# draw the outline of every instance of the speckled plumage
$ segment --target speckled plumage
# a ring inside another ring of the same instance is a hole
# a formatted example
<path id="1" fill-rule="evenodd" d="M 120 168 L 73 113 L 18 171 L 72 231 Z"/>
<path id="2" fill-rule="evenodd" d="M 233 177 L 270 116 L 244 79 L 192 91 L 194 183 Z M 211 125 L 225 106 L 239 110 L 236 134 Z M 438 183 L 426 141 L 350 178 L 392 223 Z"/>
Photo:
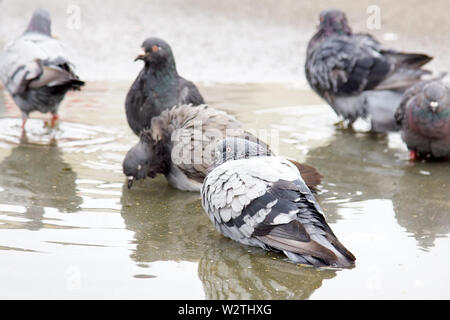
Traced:
<path id="1" fill-rule="evenodd" d="M 123 170 L 124 174 L 134 180 L 144 179 L 148 176 L 153 177 L 160 173 L 165 175 L 171 185 L 181 190 L 199 192 L 204 178 L 212 164 L 216 161 L 214 153 L 216 143 L 226 137 L 245 137 L 260 144 L 269 150 L 266 144 L 244 130 L 240 122 L 226 112 L 215 109 L 205 105 L 196 106 L 186 105 L 180 105 L 164 111 L 158 116 L 152 119 L 150 129 L 143 130 L 140 136 L 140 141 L 132 148 L 128 152 L 123 162 Z M 314 168 L 303 164 L 295 163 L 305 174 L 304 178 L 311 188 L 319 184 L 322 177 Z"/>
<path id="2" fill-rule="evenodd" d="M 355 258 L 337 239 L 326 222 L 321 209 L 310 190 L 306 185 L 297 169 L 291 162 L 279 157 L 262 155 L 231 159 L 216 167 L 206 176 L 201 191 L 203 207 L 218 231 L 227 237 L 247 245 L 260 247 L 267 250 L 282 251 L 292 262 L 322 267 L 353 267 Z"/>
<path id="3" fill-rule="evenodd" d="M 353 33 L 348 25 L 345 14 L 337 10 L 328 10 L 321 13 L 321 22 L 318 30 L 308 44 L 305 68 L 306 77 L 312 89 L 324 99 L 333 109 L 337 114 L 347 120 L 350 126 L 358 118 L 370 119 L 373 131 L 383 132 L 388 131 L 395 131 L 399 129 L 394 119 L 394 113 L 400 102 L 403 93 L 408 87 L 421 80 L 422 76 L 431 73 L 421 67 L 433 58 L 423 54 L 404 53 L 383 47 L 377 40 L 370 35 Z"/>
<path id="4" fill-rule="evenodd" d="M 444 83 L 440 81 L 424 81 L 415 85 L 406 91 L 402 101 L 395 115 L 396 119 L 401 127 L 401 135 L 409 150 L 416 153 L 419 156 L 430 156 L 434 158 L 446 158 L 450 157 L 450 88 Z"/>
<path id="5" fill-rule="evenodd" d="M 159 173 L 163 173 L 173 187 L 186 191 L 199 191 L 206 172 L 214 160 L 212 153 L 215 139 L 223 139 L 226 135 L 241 136 L 246 135 L 241 125 L 235 118 L 224 112 L 205 105 L 196 106 L 188 105 L 180 105 L 164 111 L 152 119 L 150 128 L 142 131 L 139 143 L 127 153 L 123 165 L 125 175 L 140 179 L 148 176 L 153 177 Z M 142 169 L 136 171 L 137 164 L 142 162 Z"/>

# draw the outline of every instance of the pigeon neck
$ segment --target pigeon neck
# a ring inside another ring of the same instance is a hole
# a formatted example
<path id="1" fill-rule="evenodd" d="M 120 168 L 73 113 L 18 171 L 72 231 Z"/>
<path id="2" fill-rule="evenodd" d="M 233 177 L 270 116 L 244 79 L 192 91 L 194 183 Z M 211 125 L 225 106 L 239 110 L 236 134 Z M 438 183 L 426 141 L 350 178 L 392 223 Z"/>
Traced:
<path id="1" fill-rule="evenodd" d="M 320 26 L 319 30 L 316 33 L 313 37 L 311 42 L 314 43 L 318 43 L 327 38 L 335 35 L 337 36 L 346 35 L 348 36 L 352 34 L 352 32 L 349 26 L 345 25 L 341 25 L 337 26 L 336 25 L 330 26 L 331 25 L 327 25 L 323 26 Z"/>
<path id="2" fill-rule="evenodd" d="M 167 61 L 167 62 L 156 65 L 145 64 L 145 68 L 147 69 L 147 73 L 149 74 L 151 78 L 153 78 L 158 81 L 169 81 L 178 77 L 178 75 L 175 63 L 172 61 Z"/>

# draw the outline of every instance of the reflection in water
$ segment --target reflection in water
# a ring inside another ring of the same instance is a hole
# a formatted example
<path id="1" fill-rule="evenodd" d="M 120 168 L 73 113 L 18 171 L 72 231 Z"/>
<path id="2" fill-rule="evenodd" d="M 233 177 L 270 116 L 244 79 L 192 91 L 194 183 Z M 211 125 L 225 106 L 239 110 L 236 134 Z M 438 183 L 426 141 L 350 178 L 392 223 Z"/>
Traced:
<path id="1" fill-rule="evenodd" d="M 167 185 L 164 177 L 136 183 L 131 190 L 127 190 L 120 164 L 126 152 L 135 142 L 122 112 L 124 96 L 129 87 L 128 83 L 102 83 L 84 90 L 76 107 L 68 103 L 62 108 L 62 121 L 55 137 L 59 147 L 49 147 L 41 119 L 30 119 L 29 141 L 43 145 L 19 144 L 21 118 L 14 118 L 17 107 L 6 111 L 0 99 L 0 126 L 0 258 L 2 264 L 0 297 L 47 297 L 78 298 L 82 297 L 185 298 L 313 299 L 318 298 L 378 298 L 387 296 L 397 298 L 439 298 L 448 296 L 445 290 L 448 274 L 442 266 L 449 255 L 449 163 L 411 163 L 398 135 L 376 136 L 336 130 L 333 126 L 335 115 L 319 103 L 314 93 L 276 85 L 214 85 L 201 87 L 205 97 L 231 112 L 249 128 L 280 129 L 280 155 L 291 157 L 316 167 L 324 176 L 321 190 L 317 196 L 335 233 L 357 256 L 356 268 L 346 271 L 322 271 L 297 266 L 284 260 L 283 255 L 243 246 L 223 237 L 216 231 L 201 207 L 199 195 L 177 191 Z M 81 271 L 81 290 L 67 289 L 68 273 L 74 266 Z M 90 108 L 90 100 L 99 97 L 102 93 L 101 107 Z M 104 91 L 98 89 L 109 88 L 103 98 Z M 78 213 L 65 215 L 62 211 Z"/>
<path id="2" fill-rule="evenodd" d="M 25 144 L 20 144 L 12 149 L 11 153 L 0 163 L 0 203 L 3 205 L 18 205 L 24 207 L 24 217 L 30 220 L 14 227 L 11 222 L 4 221 L 0 228 L 25 228 L 31 230 L 37 230 L 43 228 L 42 220 L 44 212 L 44 207 L 52 207 L 64 212 L 74 212 L 78 210 L 82 200 L 76 193 L 76 186 L 75 181 L 77 177 L 76 173 L 72 171 L 71 167 L 63 160 L 61 150 L 55 146 L 44 146 Z M 1 211 L 12 211 L 7 209 Z M 18 221 L 14 221 L 15 226 Z"/>
<path id="3" fill-rule="evenodd" d="M 286 261 L 283 256 L 244 246 L 223 237 L 214 229 L 202 208 L 198 194 L 182 192 L 171 188 L 162 177 L 151 180 L 139 181 L 129 190 L 124 182 L 122 193 L 122 215 L 127 229 L 133 231 L 136 246 L 130 257 L 140 266 L 145 268 L 147 263 L 159 261 L 199 261 L 198 273 L 208 299 L 300 299 L 307 298 L 316 289 L 320 287 L 323 279 L 333 278 L 337 272 L 297 266 Z"/>
<path id="4" fill-rule="evenodd" d="M 420 246 L 425 248 L 433 245 L 434 239 L 438 236 L 445 236 L 450 230 L 450 206 L 448 199 L 450 188 L 448 181 L 448 175 L 450 163 L 411 163 L 407 160 L 406 151 L 389 147 L 388 135 L 356 134 L 346 131 L 337 131 L 329 145 L 311 150 L 308 154 L 308 164 L 316 166 L 325 177 L 319 199 L 326 211 L 328 220 L 332 222 L 342 218 L 337 213 L 341 203 L 352 202 L 374 199 L 388 199 L 393 201 L 396 218 L 401 226 L 405 227 L 407 231 L 413 233 Z"/>
<path id="5" fill-rule="evenodd" d="M 307 299 L 316 289 L 320 288 L 324 279 L 330 279 L 336 276 L 337 271 L 329 270 L 321 270 L 308 267 L 298 266 L 287 261 L 280 256 L 255 248 L 249 248 L 222 238 L 210 245 L 204 254 L 199 264 L 199 276 L 202 282 L 207 299 Z"/>
<path id="6" fill-rule="evenodd" d="M 382 135 L 378 136 L 363 133 L 357 134 L 347 131 L 341 131 L 337 130 L 328 145 L 309 150 L 307 163 L 316 167 L 324 177 L 322 191 L 318 197 L 319 201 L 323 206 L 327 216 L 327 220 L 333 223 L 342 218 L 337 213 L 339 204 L 343 202 L 358 201 L 368 199 L 391 198 L 396 186 L 396 182 L 404 171 L 396 165 L 397 159 L 393 150 L 388 148 L 386 137 Z"/>
<path id="7" fill-rule="evenodd" d="M 437 162 L 435 163 L 417 163 L 410 167 L 405 168 L 405 174 L 399 179 L 393 199 L 393 203 L 397 221 L 401 226 L 405 227 L 407 231 L 412 233 L 421 248 L 427 249 L 433 246 L 436 238 L 448 235 L 450 231 L 450 203 L 449 199 L 450 191 L 450 183 L 449 179 L 450 163 Z"/>
<path id="8" fill-rule="evenodd" d="M 122 208 L 121 213 L 127 229 L 134 232 L 134 242 L 136 247 L 130 258 L 139 263 L 145 263 L 162 260 L 183 261 L 198 261 L 202 253 L 209 245 L 212 237 L 217 238 L 216 233 L 202 208 L 198 193 L 181 192 L 170 187 L 162 176 L 155 179 L 147 179 L 143 181 L 137 181 L 129 191 L 125 182 L 123 187 L 121 200 Z"/>

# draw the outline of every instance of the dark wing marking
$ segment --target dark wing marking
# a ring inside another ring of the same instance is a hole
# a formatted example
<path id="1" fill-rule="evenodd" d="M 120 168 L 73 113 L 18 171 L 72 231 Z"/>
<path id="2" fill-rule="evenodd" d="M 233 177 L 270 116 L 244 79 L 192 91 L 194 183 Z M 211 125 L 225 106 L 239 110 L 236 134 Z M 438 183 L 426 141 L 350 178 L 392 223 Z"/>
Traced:
<path id="1" fill-rule="evenodd" d="M 355 259 L 353 255 L 340 243 L 326 222 L 317 203 L 311 193 L 306 191 L 302 186 L 303 193 L 300 188 L 303 184 L 300 180 L 290 182 L 281 180 L 274 183 L 268 189 L 266 194 L 271 194 L 277 201 L 265 218 L 261 223 L 256 226 L 253 235 L 263 242 L 277 250 L 288 251 L 290 252 L 313 257 L 312 261 L 319 261 L 325 265 L 333 265 L 348 266 L 352 264 Z M 286 215 L 295 213 L 295 216 L 289 221 L 282 218 L 280 221 L 280 215 Z M 343 255 L 341 257 L 336 254 L 335 250 Z"/>

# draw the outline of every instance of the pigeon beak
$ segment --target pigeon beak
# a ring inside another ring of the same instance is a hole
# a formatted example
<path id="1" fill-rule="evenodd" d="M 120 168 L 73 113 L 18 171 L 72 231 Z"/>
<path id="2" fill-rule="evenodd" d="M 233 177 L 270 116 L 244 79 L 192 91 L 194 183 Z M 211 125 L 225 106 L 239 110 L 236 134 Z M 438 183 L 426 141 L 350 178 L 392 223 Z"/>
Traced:
<path id="1" fill-rule="evenodd" d="M 128 182 L 127 184 L 129 190 L 132 186 L 134 181 L 134 177 L 133 176 L 128 176 L 127 179 L 128 177 Z"/>
<path id="2" fill-rule="evenodd" d="M 146 56 L 147 55 L 145 51 L 143 50 L 145 49 L 141 49 L 140 53 L 138 55 L 134 60 L 135 61 L 140 60 L 144 60 L 144 59 Z"/>
<path id="3" fill-rule="evenodd" d="M 433 113 L 436 113 L 438 109 L 439 105 L 440 104 L 436 101 L 431 101 L 429 105 L 430 109 Z"/>

